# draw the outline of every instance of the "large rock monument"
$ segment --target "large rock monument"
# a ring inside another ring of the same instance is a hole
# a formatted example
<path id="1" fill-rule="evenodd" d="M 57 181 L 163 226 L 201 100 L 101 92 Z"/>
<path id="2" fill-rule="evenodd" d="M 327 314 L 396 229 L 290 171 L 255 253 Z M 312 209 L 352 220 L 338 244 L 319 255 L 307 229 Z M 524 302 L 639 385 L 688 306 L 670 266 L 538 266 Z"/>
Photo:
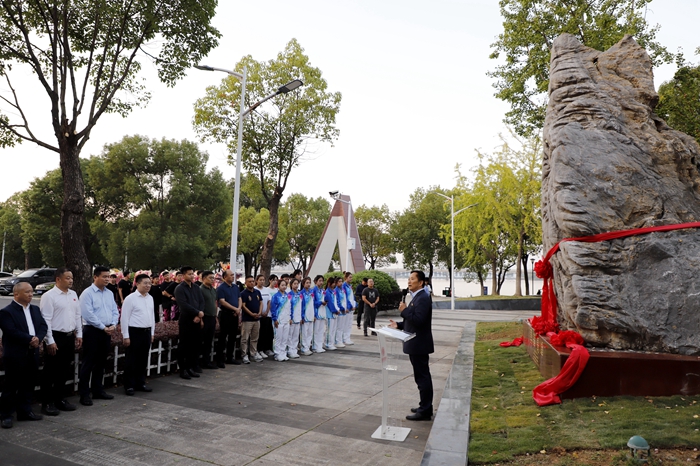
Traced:
<path id="1" fill-rule="evenodd" d="M 548 106 L 544 130 L 544 153 L 542 194 L 543 240 L 546 251 L 562 239 L 615 231 L 700 221 L 700 148 L 692 137 L 672 129 L 653 112 L 659 98 L 654 89 L 651 59 L 629 35 L 607 51 L 601 52 L 584 46 L 571 35 L 563 34 L 556 39 L 552 48 Z M 625 349 L 694 355 L 700 355 L 700 228 L 646 234 L 597 243 L 565 242 L 551 260 L 558 303 L 558 320 L 562 329 L 578 330 L 590 345 L 620 350 Z"/>

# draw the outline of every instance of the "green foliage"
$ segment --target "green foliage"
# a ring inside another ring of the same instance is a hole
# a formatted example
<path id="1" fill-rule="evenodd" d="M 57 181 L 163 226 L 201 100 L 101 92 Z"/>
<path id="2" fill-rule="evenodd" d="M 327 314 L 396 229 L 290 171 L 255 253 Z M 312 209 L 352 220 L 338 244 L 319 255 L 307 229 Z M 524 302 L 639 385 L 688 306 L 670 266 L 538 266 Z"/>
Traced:
<path id="1" fill-rule="evenodd" d="M 265 207 L 257 211 L 252 207 L 242 207 L 239 212 L 239 232 L 238 236 L 239 240 L 237 248 L 238 252 L 244 256 L 244 266 L 246 275 L 256 275 L 260 266 L 260 256 L 262 252 L 263 244 L 268 232 L 269 220 L 269 212 Z M 286 263 L 290 252 L 287 229 L 283 223 L 279 228 L 278 236 L 280 243 L 275 249 L 275 261 L 279 263 Z M 229 218 L 227 225 L 228 231 L 230 231 L 231 225 L 231 218 Z M 230 240 L 227 245 L 230 246 Z"/>
<path id="2" fill-rule="evenodd" d="M 458 215 L 455 220 L 455 239 L 458 247 L 463 254 L 465 268 L 481 278 L 489 267 L 491 272 L 493 294 L 499 294 L 506 272 L 515 265 L 520 268 L 519 258 L 538 251 L 541 243 L 540 193 L 541 189 L 541 145 L 539 137 L 521 141 L 513 136 L 520 147 L 514 147 L 502 137 L 503 144 L 494 155 L 479 154 L 481 163 L 475 170 L 475 180 L 470 184 L 462 177 L 458 189 L 463 192 L 455 201 L 455 208 L 475 204 L 471 208 Z"/>
<path id="3" fill-rule="evenodd" d="M 372 278 L 379 293 L 381 298 L 385 298 L 394 293 L 401 292 L 400 288 L 395 279 L 390 275 L 384 272 L 377 270 L 365 270 L 353 274 L 352 281 L 351 283 L 354 290 L 360 284 L 363 278 Z M 343 276 L 342 272 L 329 272 L 324 275 L 324 280 L 328 280 L 329 277 L 342 278 Z"/>
<path id="4" fill-rule="evenodd" d="M 451 194 L 437 186 L 427 189 L 417 188 L 411 196 L 409 207 L 397 216 L 391 227 L 391 233 L 395 240 L 397 252 L 403 254 L 404 268 L 412 268 L 429 269 L 429 279 L 432 278 L 433 267 L 440 264 L 449 267 L 451 259 L 450 236 L 450 209 L 449 202 L 436 193 L 447 195 Z M 463 261 L 460 251 L 455 250 L 455 263 L 458 268 Z"/>
<path id="5" fill-rule="evenodd" d="M 25 252 L 23 246 L 20 211 L 21 212 L 21 194 L 15 194 L 6 201 L 0 204 L 0 236 L 0 241 L 5 240 L 4 271 L 11 271 L 17 269 L 23 269 L 25 264 Z M 41 260 L 40 251 L 29 249 L 29 262 L 33 264 L 40 265 Z"/>
<path id="6" fill-rule="evenodd" d="M 522 323 L 478 323 L 477 328 L 477 340 L 474 347 L 474 364 L 469 451 L 469 464 L 493 464 L 512 460 L 516 455 L 537 454 L 541 450 L 549 451 L 557 446 L 567 450 L 624 448 L 630 436 L 639 435 L 653 440 L 653 447 L 690 447 L 700 444 L 699 421 L 692 416 L 696 413 L 700 396 L 682 396 L 646 398 L 637 397 L 585 398 L 565 401 L 561 404 L 539 408 L 532 400 L 532 389 L 544 380 L 528 356 L 525 347 L 500 348 L 499 342 L 522 336 Z"/>
<path id="7" fill-rule="evenodd" d="M 659 88 L 659 102 L 655 110 L 658 115 L 662 118 L 673 128 L 694 137 L 700 144 L 700 66 L 690 66 L 686 65 L 679 68 L 676 72 L 673 79 L 662 84 Z"/>
<path id="8" fill-rule="evenodd" d="M 655 40 L 659 26 L 649 26 L 645 19 L 647 7 L 651 0 L 499 0 L 500 8 L 503 19 L 503 31 L 492 45 L 491 59 L 500 59 L 500 65 L 487 74 L 495 79 L 496 97 L 509 103 L 511 107 L 504 120 L 509 125 L 521 136 L 529 136 L 535 134 L 543 127 L 549 79 L 550 49 L 555 38 L 562 33 L 572 34 L 586 46 L 602 51 L 608 49 L 628 34 L 632 35 L 639 44 L 648 49 L 655 65 L 672 62 L 673 56 Z"/>
<path id="9" fill-rule="evenodd" d="M 291 251 L 291 257 L 294 268 L 298 268 L 305 272 L 308 264 L 317 246 L 330 214 L 331 206 L 327 200 L 321 197 L 315 199 L 306 197 L 302 194 L 296 193 L 289 196 L 282 208 L 286 219 L 286 226 L 288 237 L 288 245 Z"/>
<path id="10" fill-rule="evenodd" d="M 381 267 L 396 263 L 396 245 L 390 231 L 390 226 L 392 222 L 392 215 L 387 205 L 368 207 L 364 205 L 359 206 L 354 212 L 357 225 L 358 234 L 360 238 L 365 262 L 371 270 Z"/>
<path id="11" fill-rule="evenodd" d="M 270 92 L 295 79 L 302 79 L 304 86 L 286 94 L 279 95 L 259 107 L 247 117 L 244 129 L 242 145 L 243 149 L 242 158 L 243 167 L 258 178 L 260 189 L 270 212 L 270 226 L 264 247 L 262 270 L 264 274 L 269 273 L 278 227 L 278 208 L 292 170 L 300 164 L 309 146 L 319 142 L 332 143 L 338 136 L 339 132 L 335 125 L 335 119 L 339 109 L 341 94 L 328 92 L 327 82 L 322 76 L 321 70 L 311 65 L 308 57 L 296 39 L 292 39 L 275 59 L 264 62 L 255 61 L 251 56 L 246 56 L 234 67 L 241 75 L 247 66 L 246 106 L 250 106 L 267 96 Z M 237 78 L 230 76 L 223 80 L 220 86 L 207 88 L 205 96 L 195 103 L 194 127 L 203 140 L 227 143 L 231 154 L 235 154 L 241 86 Z"/>

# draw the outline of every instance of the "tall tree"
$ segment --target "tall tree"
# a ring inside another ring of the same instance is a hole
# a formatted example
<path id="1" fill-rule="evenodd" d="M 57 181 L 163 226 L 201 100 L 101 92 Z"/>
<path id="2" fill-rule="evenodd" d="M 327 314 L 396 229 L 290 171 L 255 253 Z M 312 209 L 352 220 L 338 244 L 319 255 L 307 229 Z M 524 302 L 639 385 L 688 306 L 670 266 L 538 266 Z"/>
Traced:
<path id="1" fill-rule="evenodd" d="M 3 203 L 0 203 L 0 241 L 4 241 L 4 267 L 3 271 L 10 271 L 21 268 L 27 268 L 30 263 L 40 265 L 41 258 L 38 250 L 28 250 L 26 255 L 22 239 L 23 236 L 21 226 L 21 193 L 16 193 Z"/>
<path id="2" fill-rule="evenodd" d="M 216 0 L 185 0 L 177 2 L 162 0 L 136 0 L 125 2 L 99 0 L 88 2 L 73 0 L 3 0 L 0 9 L 0 74 L 7 84 L 6 91 L 0 98 L 0 144 L 6 146 L 23 141 L 29 141 L 59 154 L 61 172 L 64 180 L 60 224 L 63 262 L 74 270 L 78 292 L 89 285 L 91 272 L 85 240 L 85 204 L 84 183 L 79 160 L 80 152 L 101 116 L 107 113 L 117 113 L 125 117 L 134 107 L 146 104 L 149 97 L 146 86 L 136 78 L 143 60 L 154 61 L 161 80 L 170 86 L 183 76 L 187 68 L 199 62 L 217 43 L 219 32 L 210 25 L 217 4 Z M 29 122 L 27 105 L 16 91 L 18 80 L 25 79 L 27 69 L 31 71 L 44 95 L 55 140 L 42 139 L 37 121 Z M 157 57 L 148 54 L 143 48 L 149 43 L 158 48 Z"/>
<path id="3" fill-rule="evenodd" d="M 503 31 L 492 45 L 490 58 L 499 60 L 500 64 L 487 74 L 495 79 L 496 97 L 509 103 L 512 107 L 507 113 L 504 121 L 520 135 L 527 136 L 539 132 L 544 122 L 549 76 L 550 51 L 554 38 L 563 33 L 572 34 L 586 46 L 603 51 L 615 44 L 627 34 L 632 35 L 638 43 L 649 50 L 654 64 L 667 63 L 673 60 L 673 55 L 655 40 L 659 26 L 650 26 L 645 19 L 647 7 L 653 0 L 499 0 L 500 8 L 503 19 Z"/>
<path id="4" fill-rule="evenodd" d="M 339 109 L 342 94 L 328 92 L 326 80 L 322 76 L 321 70 L 311 65 L 308 57 L 296 39 L 292 39 L 275 59 L 264 62 L 255 61 L 251 56 L 244 57 L 234 68 L 241 73 L 246 66 L 248 70 L 248 81 L 246 91 L 246 102 L 248 106 L 260 100 L 279 87 L 295 79 L 302 79 L 304 86 L 292 92 L 278 96 L 249 115 L 244 127 L 242 163 L 245 169 L 259 179 L 261 191 L 266 200 L 269 213 L 269 226 L 261 255 L 261 273 L 266 276 L 270 274 L 279 227 L 279 210 L 282 197 L 292 170 L 304 160 L 304 155 L 318 142 L 333 143 L 340 133 L 335 126 L 335 119 Z M 227 143 L 231 154 L 235 154 L 237 142 L 238 107 L 230 104 L 240 100 L 240 86 L 236 77 L 226 77 L 220 86 L 207 88 L 205 96 L 195 103 L 194 127 L 203 139 Z"/>
<path id="5" fill-rule="evenodd" d="M 679 62 L 680 67 L 670 81 L 662 83 L 658 90 L 659 102 L 655 111 L 662 118 L 672 127 L 693 137 L 700 143 L 700 66 L 695 66 Z"/>
<path id="6" fill-rule="evenodd" d="M 117 143 L 106 145 L 101 155 L 90 159 L 85 171 L 91 186 L 91 205 L 95 205 L 95 214 L 90 222 L 92 230 L 101 232 L 97 238 L 111 264 L 122 266 L 124 256 L 128 253 L 130 269 L 140 268 L 147 269 L 191 265 L 198 268 L 207 267 L 220 260 L 224 252 L 220 246 L 229 238 L 231 207 L 231 192 L 218 169 L 206 171 L 208 157 L 193 141 L 153 140 L 140 136 L 127 136 Z"/>
<path id="7" fill-rule="evenodd" d="M 392 236 L 390 232 L 390 226 L 392 222 L 392 215 L 387 205 L 368 207 L 364 205 L 359 206 L 355 211 L 355 217 L 357 224 L 358 234 L 362 243 L 362 249 L 365 261 L 370 270 L 396 263 L 396 247 Z"/>
<path id="8" fill-rule="evenodd" d="M 288 241 L 291 251 L 290 258 L 295 269 L 301 269 L 306 276 L 307 266 L 318 244 L 331 211 L 331 204 L 323 197 L 309 198 L 299 193 L 293 193 L 287 200 L 283 206 L 287 219 L 287 229 Z"/>
<path id="9" fill-rule="evenodd" d="M 251 207 L 242 207 L 239 214 L 239 250 L 244 258 L 244 271 L 245 275 L 257 275 L 260 265 L 260 260 L 263 247 L 269 224 L 269 212 L 265 207 L 258 211 Z M 280 243 L 275 249 L 275 254 L 274 258 L 276 263 L 287 263 L 290 249 L 287 239 L 286 222 L 282 221 L 280 225 L 278 234 Z M 230 231 L 232 220 L 230 216 L 227 224 Z M 281 212 L 284 221 L 285 214 Z"/>
<path id="10" fill-rule="evenodd" d="M 409 207 L 397 216 L 390 229 L 395 241 L 397 251 L 403 255 L 404 268 L 426 268 L 430 271 L 428 279 L 432 280 L 434 269 L 438 264 L 449 265 L 451 258 L 451 251 L 449 234 L 445 237 L 443 228 L 450 225 L 450 210 L 445 208 L 445 199 L 435 193 L 449 194 L 438 186 L 433 186 L 428 189 L 418 188 L 411 194 Z"/>

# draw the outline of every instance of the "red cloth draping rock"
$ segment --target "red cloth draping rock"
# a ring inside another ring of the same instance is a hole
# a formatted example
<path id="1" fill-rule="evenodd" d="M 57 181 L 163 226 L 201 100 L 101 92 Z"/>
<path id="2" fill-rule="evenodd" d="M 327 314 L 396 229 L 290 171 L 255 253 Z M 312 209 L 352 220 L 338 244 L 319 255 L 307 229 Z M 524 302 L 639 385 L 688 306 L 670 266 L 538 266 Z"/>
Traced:
<path id="1" fill-rule="evenodd" d="M 544 406 L 562 403 L 559 395 L 573 386 L 579 378 L 587 363 L 590 355 L 587 349 L 579 344 L 571 343 L 566 344 L 572 350 L 559 375 L 544 382 L 533 389 L 533 398 L 538 406 Z"/>
<path id="2" fill-rule="evenodd" d="M 551 336 L 550 339 L 550 343 L 554 346 L 565 347 L 568 343 L 572 343 L 580 345 L 584 345 L 584 340 L 582 336 L 577 332 L 569 330 L 565 330 Z"/>
<path id="3" fill-rule="evenodd" d="M 499 346 L 503 347 L 520 346 L 522 345 L 523 341 L 523 337 L 519 337 L 517 338 L 516 338 L 511 342 L 506 341 L 499 344 Z"/>
<path id="4" fill-rule="evenodd" d="M 550 332 L 554 332 L 555 333 L 559 331 L 559 324 L 555 321 L 553 322 L 546 319 L 542 316 L 534 316 L 530 319 L 530 323 L 537 335 L 545 335 Z"/>

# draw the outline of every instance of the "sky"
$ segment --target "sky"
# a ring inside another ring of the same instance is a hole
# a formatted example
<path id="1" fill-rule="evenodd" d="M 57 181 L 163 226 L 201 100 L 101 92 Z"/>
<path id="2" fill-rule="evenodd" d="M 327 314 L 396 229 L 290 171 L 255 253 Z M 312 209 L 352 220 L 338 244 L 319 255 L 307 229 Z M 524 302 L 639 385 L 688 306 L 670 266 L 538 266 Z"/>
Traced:
<path id="1" fill-rule="evenodd" d="M 246 54 L 261 62 L 275 57 L 292 37 L 300 42 L 312 65 L 321 69 L 330 91 L 343 93 L 337 123 L 341 137 L 332 145 L 322 145 L 291 174 L 285 196 L 297 192 L 314 197 L 328 197 L 328 192 L 337 190 L 350 196 L 354 206 L 387 204 L 394 211 L 408 208 L 410 194 L 417 188 L 439 185 L 446 189 L 455 185 L 455 166 L 460 163 L 465 174 L 477 163 L 475 149 L 490 153 L 499 145 L 499 133 L 508 132 L 502 120 L 509 106 L 494 97 L 493 80 L 485 74 L 497 64 L 489 58 L 490 46 L 502 29 L 497 0 L 344 0 L 340 2 L 301 0 L 292 3 L 273 0 L 250 2 L 220 0 L 213 23 L 223 35 L 218 46 L 201 64 L 231 69 Z M 199 141 L 192 127 L 193 103 L 204 94 L 206 86 L 218 85 L 225 75 L 193 69 L 171 89 L 158 81 L 154 66 L 145 62 L 141 76 L 153 96 L 148 106 L 125 117 L 106 115 L 101 118 L 82 152 L 83 157 L 100 154 L 105 144 L 117 142 L 125 135 L 141 134 L 148 137 Z M 674 52 L 681 46 L 690 60 L 699 61 L 691 54 L 700 43 L 695 37 L 696 18 L 700 17 L 700 3 L 696 0 L 654 0 L 647 11 L 648 23 L 661 25 L 657 40 Z M 29 187 L 32 180 L 59 166 L 58 154 L 26 142 L 14 148 L 0 149 L 1 168 L 0 201 Z M 17 88 L 36 133 L 55 144 L 51 131 L 48 99 L 29 72 Z M 206 144 L 200 146 L 210 155 L 209 168 L 218 167 L 228 179 L 236 175 L 224 145 Z M 656 85 L 673 77 L 675 65 L 665 65 L 655 70 Z M 0 93 L 8 89 L 0 82 Z"/>

